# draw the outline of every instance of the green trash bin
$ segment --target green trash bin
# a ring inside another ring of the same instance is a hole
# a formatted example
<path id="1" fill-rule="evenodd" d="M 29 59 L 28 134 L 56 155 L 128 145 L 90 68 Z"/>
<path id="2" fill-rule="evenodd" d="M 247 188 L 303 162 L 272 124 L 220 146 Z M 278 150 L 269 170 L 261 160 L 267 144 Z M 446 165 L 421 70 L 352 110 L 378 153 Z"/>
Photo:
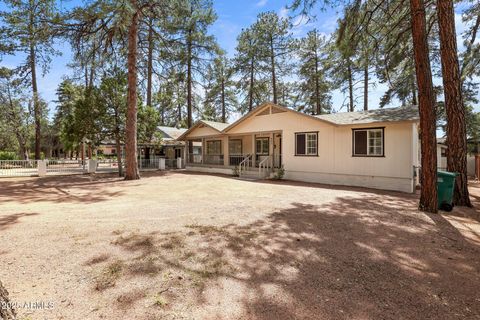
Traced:
<path id="1" fill-rule="evenodd" d="M 437 174 L 437 185 L 438 209 L 449 212 L 453 210 L 453 194 L 454 190 L 455 180 L 458 174 L 454 172 L 438 171 Z"/>

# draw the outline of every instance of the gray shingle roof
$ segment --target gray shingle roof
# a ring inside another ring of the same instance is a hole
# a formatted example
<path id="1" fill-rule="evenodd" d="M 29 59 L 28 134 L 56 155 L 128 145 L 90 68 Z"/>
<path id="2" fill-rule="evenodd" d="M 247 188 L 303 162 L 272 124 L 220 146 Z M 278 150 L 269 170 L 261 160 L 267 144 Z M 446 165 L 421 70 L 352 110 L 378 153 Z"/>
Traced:
<path id="1" fill-rule="evenodd" d="M 346 125 L 363 124 L 379 122 L 387 122 L 410 121 L 418 121 L 419 117 L 418 108 L 415 106 L 404 106 L 406 107 L 390 108 L 385 108 L 365 111 L 353 112 L 346 112 L 320 115 L 314 116 L 320 119 L 339 125 Z"/>

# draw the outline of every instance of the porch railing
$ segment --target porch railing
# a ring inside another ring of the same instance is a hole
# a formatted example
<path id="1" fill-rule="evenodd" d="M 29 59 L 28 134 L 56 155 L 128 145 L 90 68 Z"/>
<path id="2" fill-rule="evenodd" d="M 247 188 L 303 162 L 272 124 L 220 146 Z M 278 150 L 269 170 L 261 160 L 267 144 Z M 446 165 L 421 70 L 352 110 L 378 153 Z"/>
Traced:
<path id="1" fill-rule="evenodd" d="M 159 169 L 159 166 L 160 158 L 153 158 L 151 159 L 140 159 L 139 162 L 139 168 L 144 170 L 149 169 Z"/>
<path id="2" fill-rule="evenodd" d="M 222 165 L 224 164 L 224 155 L 205 155 L 204 158 L 204 162 L 205 164 Z"/>
<path id="3" fill-rule="evenodd" d="M 229 165 L 232 166 L 239 166 L 242 161 L 244 160 L 245 156 L 246 155 L 230 155 L 229 158 Z"/>
<path id="4" fill-rule="evenodd" d="M 272 160 L 273 158 L 270 154 L 269 156 L 265 156 L 265 158 L 259 162 L 259 176 L 262 177 L 266 176 L 270 171 L 270 170 L 272 167 Z"/>
<path id="5" fill-rule="evenodd" d="M 252 162 L 253 158 L 251 154 L 249 154 L 244 157 L 244 159 L 240 162 L 239 167 L 239 174 L 241 177 L 242 172 L 246 171 L 252 166 Z"/>
<path id="6" fill-rule="evenodd" d="M 202 155 L 200 154 L 189 154 L 188 157 L 188 163 L 193 164 L 201 164 L 203 162 Z"/>

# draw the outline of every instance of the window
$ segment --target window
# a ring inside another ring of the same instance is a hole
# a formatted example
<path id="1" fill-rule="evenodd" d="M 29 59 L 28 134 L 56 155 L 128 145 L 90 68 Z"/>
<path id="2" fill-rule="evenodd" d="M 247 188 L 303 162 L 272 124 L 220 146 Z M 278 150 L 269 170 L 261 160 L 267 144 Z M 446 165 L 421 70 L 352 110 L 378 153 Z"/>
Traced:
<path id="1" fill-rule="evenodd" d="M 318 132 L 308 132 L 304 133 L 295 133 L 295 156 L 318 156 Z"/>
<path id="2" fill-rule="evenodd" d="M 257 138 L 256 141 L 256 154 L 259 155 L 269 155 L 269 138 Z"/>
<path id="3" fill-rule="evenodd" d="M 353 129 L 353 156 L 373 156 L 371 157 L 380 156 L 384 156 L 384 128 L 374 128 L 370 129 Z"/>
<path id="4" fill-rule="evenodd" d="M 441 148 L 441 157 L 446 157 L 447 156 L 446 153 L 447 149 L 442 147 Z"/>
<path id="5" fill-rule="evenodd" d="M 221 155 L 222 153 L 221 140 L 210 140 L 212 141 L 207 141 L 206 150 L 207 155 Z"/>
<path id="6" fill-rule="evenodd" d="M 232 139 L 230 140 L 229 141 L 229 154 L 232 155 L 242 155 L 242 140 L 240 139 Z"/>

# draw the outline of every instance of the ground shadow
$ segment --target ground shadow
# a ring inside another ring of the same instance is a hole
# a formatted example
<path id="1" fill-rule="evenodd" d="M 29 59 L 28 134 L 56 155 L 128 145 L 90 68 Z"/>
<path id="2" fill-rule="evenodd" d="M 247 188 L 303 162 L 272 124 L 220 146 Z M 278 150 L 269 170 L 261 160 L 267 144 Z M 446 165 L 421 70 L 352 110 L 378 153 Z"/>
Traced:
<path id="1" fill-rule="evenodd" d="M 15 224 L 19 223 L 19 220 L 24 217 L 33 216 L 38 215 L 38 213 L 18 213 L 16 214 L 4 215 L 0 216 L 0 231 L 4 230 L 10 227 Z"/>
<path id="2" fill-rule="evenodd" d="M 161 315 L 167 312 L 176 312 L 177 303 L 185 311 L 185 300 L 193 300 L 190 312 L 198 318 L 219 318 L 232 317 L 231 308 L 235 309 L 239 318 L 250 319 L 474 319 L 480 317 L 478 295 L 480 266 L 479 262 L 480 247 L 467 241 L 443 216 L 423 214 L 416 210 L 416 198 L 369 195 L 361 198 L 342 197 L 322 206 L 294 203 L 289 207 L 270 214 L 268 218 L 246 225 L 227 225 L 222 227 L 203 225 L 188 225 L 183 232 L 164 234 L 140 234 L 116 237 L 110 244 L 134 254 L 133 258 L 123 260 L 124 270 L 116 280 L 120 287 L 123 281 L 132 282 L 132 277 L 149 277 L 151 286 L 144 290 L 145 295 L 165 287 L 172 289 L 161 295 L 170 303 L 156 311 Z M 209 307 L 208 316 L 203 317 L 200 312 Z M 142 268 L 133 268 L 140 263 L 148 263 Z"/>

